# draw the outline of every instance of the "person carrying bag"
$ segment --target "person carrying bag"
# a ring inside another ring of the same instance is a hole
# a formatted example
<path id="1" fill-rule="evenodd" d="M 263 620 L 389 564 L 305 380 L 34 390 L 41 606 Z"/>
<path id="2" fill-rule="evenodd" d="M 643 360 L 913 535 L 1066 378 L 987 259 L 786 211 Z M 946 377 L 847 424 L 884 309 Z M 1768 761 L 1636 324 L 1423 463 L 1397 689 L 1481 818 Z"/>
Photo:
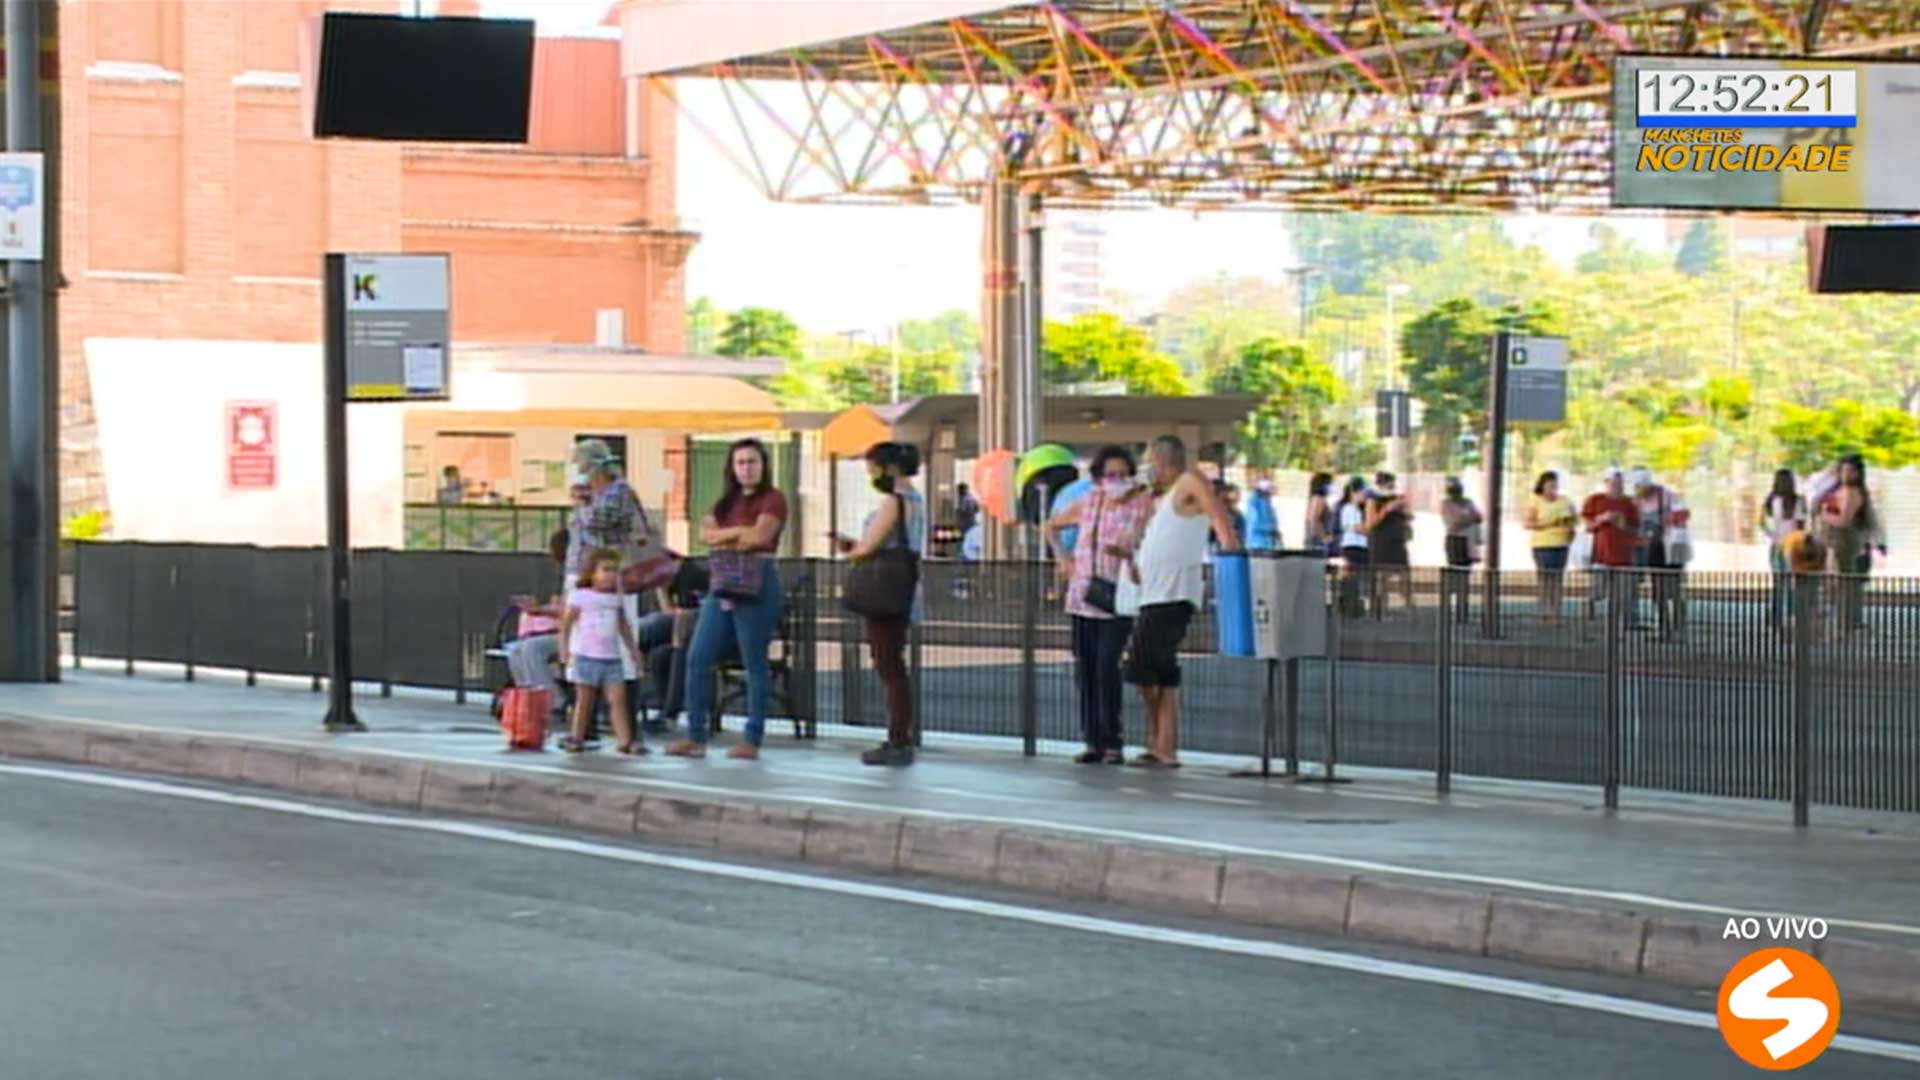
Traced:
<path id="1" fill-rule="evenodd" d="M 873 665 L 884 687 L 888 714 L 888 741 L 861 754 L 863 763 L 876 766 L 907 766 L 914 761 L 916 736 L 911 685 L 905 656 L 912 623 L 916 619 L 920 578 L 919 552 L 925 543 L 927 515 L 924 498 L 910 483 L 919 470 L 919 452 L 909 444 L 885 442 L 870 448 L 865 458 L 874 487 L 887 501 L 869 518 L 860 541 L 835 535 L 835 547 L 854 562 L 841 593 L 845 609 L 864 618 Z"/>

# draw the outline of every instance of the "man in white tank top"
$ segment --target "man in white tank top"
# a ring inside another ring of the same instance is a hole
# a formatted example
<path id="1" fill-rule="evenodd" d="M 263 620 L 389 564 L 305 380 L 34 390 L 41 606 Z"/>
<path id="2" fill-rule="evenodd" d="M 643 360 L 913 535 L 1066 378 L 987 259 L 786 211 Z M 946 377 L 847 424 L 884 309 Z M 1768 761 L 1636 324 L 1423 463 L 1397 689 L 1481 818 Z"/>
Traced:
<path id="1" fill-rule="evenodd" d="M 1147 749 L 1130 763 L 1145 767 L 1178 767 L 1178 691 L 1181 681 L 1178 652 L 1204 596 L 1204 562 L 1210 530 L 1223 554 L 1242 551 L 1235 525 L 1207 477 L 1189 467 L 1185 444 L 1176 436 L 1161 436 L 1148 449 L 1149 480 L 1159 500 L 1136 552 L 1129 553 L 1137 586 L 1139 608 L 1125 666 L 1128 680 L 1141 688 L 1147 711 Z"/>

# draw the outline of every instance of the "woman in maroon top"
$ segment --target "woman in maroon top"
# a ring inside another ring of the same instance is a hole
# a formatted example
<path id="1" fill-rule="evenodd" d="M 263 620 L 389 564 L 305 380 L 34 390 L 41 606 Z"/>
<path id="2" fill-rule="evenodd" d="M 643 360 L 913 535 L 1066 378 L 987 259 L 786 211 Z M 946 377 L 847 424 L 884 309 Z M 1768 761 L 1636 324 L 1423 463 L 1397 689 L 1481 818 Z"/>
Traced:
<path id="1" fill-rule="evenodd" d="M 707 724 L 714 685 L 713 670 L 737 648 L 748 680 L 746 741 L 730 749 L 729 758 L 755 759 L 763 740 L 771 686 L 769 648 L 783 609 L 784 594 L 773 558 L 789 512 L 785 496 L 772 485 L 771 464 L 766 447 L 756 439 L 742 439 L 730 448 L 722 495 L 703 522 L 701 538 L 716 553 L 731 552 L 751 556 L 761 580 L 755 596 L 723 596 L 719 579 L 703 600 L 688 652 L 685 681 L 685 702 L 689 737 L 667 747 L 666 754 L 700 758 L 707 753 Z"/>

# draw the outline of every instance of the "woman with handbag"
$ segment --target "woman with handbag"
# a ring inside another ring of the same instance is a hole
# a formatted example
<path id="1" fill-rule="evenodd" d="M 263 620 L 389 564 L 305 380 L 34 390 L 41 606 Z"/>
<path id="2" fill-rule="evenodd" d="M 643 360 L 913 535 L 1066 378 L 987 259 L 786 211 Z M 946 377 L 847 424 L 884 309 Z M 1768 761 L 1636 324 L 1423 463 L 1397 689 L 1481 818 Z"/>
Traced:
<path id="1" fill-rule="evenodd" d="M 580 565 L 584 554 L 601 549 L 616 552 L 620 558 L 622 607 L 629 626 L 640 625 L 640 592 L 631 581 L 636 572 L 649 572 L 670 554 L 625 478 L 618 458 L 603 439 L 584 439 L 574 447 L 572 487 L 574 503 L 569 522 L 562 595 L 570 597 L 579 583 Z M 629 724 L 635 720 L 641 669 L 634 657 L 623 655 L 620 660 Z M 590 748 L 597 744 L 596 730 L 590 725 L 586 739 Z"/>
<path id="2" fill-rule="evenodd" d="M 927 519 L 924 499 L 911 482 L 921 466 L 918 449 L 909 444 L 885 442 L 871 446 L 866 455 L 869 477 L 884 501 L 867 519 L 860 540 L 834 535 L 835 548 L 854 562 L 843 593 L 844 605 L 864 618 L 872 661 L 885 690 L 888 718 L 888 740 L 862 754 L 863 763 L 875 766 L 904 766 L 913 764 L 915 736 L 912 689 L 905 655 L 911 624 L 919 617 L 918 561 L 925 544 Z"/>
<path id="3" fill-rule="evenodd" d="M 1076 525 L 1091 540 L 1061 558 L 1061 574 L 1069 581 L 1065 606 L 1071 619 L 1081 722 L 1086 749 L 1074 759 L 1081 764 L 1124 764 L 1122 660 L 1135 620 L 1122 612 L 1117 591 L 1154 508 L 1151 492 L 1137 481 L 1137 467 L 1131 454 L 1123 448 L 1108 445 L 1096 453 L 1091 468 L 1095 491 L 1057 514 L 1045 525 L 1050 537 Z"/>
<path id="4" fill-rule="evenodd" d="M 762 442 L 745 438 L 730 446 L 722 494 L 703 522 L 701 537 L 711 550 L 708 559 L 709 584 L 687 652 L 685 692 L 688 737 L 667 746 L 666 754 L 691 758 L 705 758 L 715 668 L 737 647 L 748 680 L 746 741 L 729 750 L 730 759 L 758 759 L 771 692 L 770 647 L 785 602 L 779 575 L 772 559 L 789 514 L 785 496 L 772 484 L 770 455 Z"/>

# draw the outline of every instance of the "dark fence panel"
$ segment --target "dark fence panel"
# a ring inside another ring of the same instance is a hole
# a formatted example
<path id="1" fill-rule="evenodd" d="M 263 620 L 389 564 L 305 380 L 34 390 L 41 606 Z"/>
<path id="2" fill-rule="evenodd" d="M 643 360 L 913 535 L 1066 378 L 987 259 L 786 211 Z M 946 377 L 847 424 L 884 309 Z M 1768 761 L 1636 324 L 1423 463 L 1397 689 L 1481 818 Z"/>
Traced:
<path id="1" fill-rule="evenodd" d="M 247 670 L 256 668 L 260 657 L 260 635 L 286 632 L 285 628 L 260 622 L 261 610 L 255 573 L 256 547 L 236 545 L 202 545 L 191 548 L 187 564 L 191 586 L 189 598 L 193 631 L 192 650 L 194 663 L 206 666 Z"/>
<path id="2" fill-rule="evenodd" d="M 387 565 L 390 588 L 383 600 L 390 639 L 384 674 L 392 683 L 450 689 L 460 684 L 463 662 L 460 645 L 462 614 L 457 557 L 447 553 L 392 552 Z"/>
<path id="3" fill-rule="evenodd" d="M 192 628 L 190 602 L 191 584 L 188 580 L 188 549 L 183 545 L 143 544 L 135 554 L 130 592 L 132 605 L 132 649 L 136 657 L 147 660 L 184 663 L 188 660 Z"/>
<path id="4" fill-rule="evenodd" d="M 77 656 L 123 658 L 132 656 L 132 605 L 133 562 L 139 549 L 137 545 L 82 542 L 75 544 L 75 648 Z"/>
<path id="5" fill-rule="evenodd" d="M 265 548 L 256 550 L 254 561 L 255 624 L 259 632 L 259 662 L 252 666 L 258 671 L 284 674 L 323 675 L 329 663 L 321 639 L 326 618 L 324 553 L 316 549 L 285 549 Z"/>

